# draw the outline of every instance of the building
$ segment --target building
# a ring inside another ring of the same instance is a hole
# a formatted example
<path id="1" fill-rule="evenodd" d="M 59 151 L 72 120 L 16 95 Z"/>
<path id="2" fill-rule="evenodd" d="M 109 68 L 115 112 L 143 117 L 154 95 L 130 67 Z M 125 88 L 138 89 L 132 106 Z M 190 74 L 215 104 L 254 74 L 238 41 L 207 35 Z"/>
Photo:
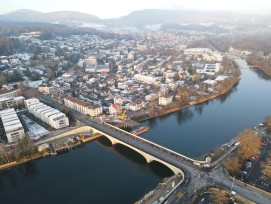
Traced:
<path id="1" fill-rule="evenodd" d="M 48 96 L 51 92 L 51 88 L 52 89 L 54 88 L 43 84 L 38 87 L 38 91 L 41 93 L 48 94 Z"/>
<path id="2" fill-rule="evenodd" d="M 172 103 L 173 99 L 173 95 L 166 94 L 162 94 L 164 95 L 159 96 L 159 105 L 167 106 L 168 105 Z"/>
<path id="3" fill-rule="evenodd" d="M 156 82 L 156 78 L 152 76 L 143 75 L 139 74 L 135 74 L 134 79 L 138 81 L 150 84 L 154 84 Z"/>
<path id="4" fill-rule="evenodd" d="M 122 106 L 119 104 L 113 104 L 111 105 L 110 105 L 109 109 L 109 113 L 113 115 L 119 114 L 122 113 Z"/>
<path id="5" fill-rule="evenodd" d="M 30 98 L 32 99 L 25 100 L 25 105 L 29 112 L 44 122 L 48 124 L 52 127 L 56 129 L 58 129 L 69 126 L 69 120 L 66 115 L 58 110 L 55 109 L 40 102 L 39 99 L 35 98 Z"/>
<path id="6" fill-rule="evenodd" d="M 24 131 L 24 129 L 14 109 L 12 108 L 13 109 L 8 109 L 0 111 L 0 117 L 1 117 L 4 129 L 9 143 L 13 143 L 18 141 L 18 140 L 23 138 L 25 134 Z"/>
<path id="7" fill-rule="evenodd" d="M 204 68 L 204 73 L 208 75 L 212 75 L 212 76 L 218 73 L 220 69 L 220 63 L 217 63 L 213 64 L 206 64 Z"/>
<path id="8" fill-rule="evenodd" d="M 0 90 L 0 99 L 3 98 L 13 98 L 22 94 L 20 92 L 19 90 L 10 91 L 6 91 Z"/>
<path id="9" fill-rule="evenodd" d="M 22 93 L 18 90 L 14 90 L 16 91 L 10 91 L 12 92 L 8 91 L 10 92 L 2 91 L 0 93 L 0 110 L 2 110 L 10 108 L 14 108 L 15 106 L 20 104 L 24 99 L 24 97 L 20 96 L 18 96 Z"/>
<path id="10" fill-rule="evenodd" d="M 98 105 L 92 105 L 81 100 L 77 99 L 73 97 L 65 97 L 64 100 L 65 107 L 66 106 L 77 111 L 86 115 L 89 115 L 93 117 L 100 115 L 103 111 L 102 106 Z"/>
<path id="11" fill-rule="evenodd" d="M 135 111 L 141 110 L 144 106 L 145 108 L 145 104 L 142 100 L 138 100 L 134 102 L 131 102 L 129 105 L 130 110 Z"/>
<path id="12" fill-rule="evenodd" d="M 125 100 L 123 97 L 119 96 L 115 96 L 114 99 L 114 103 L 117 104 L 124 105 L 122 104 L 126 101 Z"/>
<path id="13" fill-rule="evenodd" d="M 212 51 L 210 49 L 206 48 L 188 48 L 190 49 L 185 49 L 184 52 L 185 55 L 200 55 L 208 53 L 212 53 Z"/>

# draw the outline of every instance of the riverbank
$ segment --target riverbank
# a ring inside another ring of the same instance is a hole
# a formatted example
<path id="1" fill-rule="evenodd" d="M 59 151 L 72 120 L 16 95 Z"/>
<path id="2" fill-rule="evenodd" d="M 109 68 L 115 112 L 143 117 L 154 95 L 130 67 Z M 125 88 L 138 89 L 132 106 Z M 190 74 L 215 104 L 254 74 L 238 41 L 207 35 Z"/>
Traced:
<path id="1" fill-rule="evenodd" d="M 240 80 L 239 76 L 238 75 L 238 79 L 235 79 L 228 88 L 224 89 L 219 93 L 210 95 L 206 97 L 202 98 L 202 97 L 197 100 L 193 101 L 188 104 L 184 105 L 180 107 L 174 107 L 167 110 L 159 111 L 156 112 L 156 114 L 151 116 L 147 115 L 146 116 L 139 119 L 133 119 L 139 122 L 141 122 L 154 118 L 169 114 L 174 112 L 182 110 L 191 107 L 189 106 L 197 105 L 202 103 L 207 102 L 218 97 L 223 95 L 229 92 L 234 86 L 238 84 Z"/>
<path id="2" fill-rule="evenodd" d="M 6 164 L 0 165 L 0 171 L 11 168 L 18 166 L 22 164 L 24 164 L 30 161 L 42 158 L 51 155 L 48 153 L 43 153 L 45 154 L 41 154 L 28 158 L 24 158 L 19 161 L 14 161 Z"/>
<path id="3" fill-rule="evenodd" d="M 38 153 L 34 156 L 32 156 L 28 158 L 24 158 L 19 161 L 13 161 L 9 163 L 1 165 L 0 166 L 0 171 L 3 170 L 15 167 L 28 162 L 39 159 L 49 156 L 53 156 L 58 154 L 55 152 L 44 152 L 42 153 Z M 91 142 L 101 137 L 101 135 L 99 134 L 95 135 L 94 136 L 81 138 L 80 142 L 74 143 L 73 142 L 72 146 L 69 146 L 69 148 L 73 148 L 77 146 Z M 61 139 L 58 138 L 52 141 L 54 141 L 59 140 L 57 141 L 61 141 L 61 143 L 65 143 L 67 141 L 65 140 L 62 141 L 62 137 Z"/>

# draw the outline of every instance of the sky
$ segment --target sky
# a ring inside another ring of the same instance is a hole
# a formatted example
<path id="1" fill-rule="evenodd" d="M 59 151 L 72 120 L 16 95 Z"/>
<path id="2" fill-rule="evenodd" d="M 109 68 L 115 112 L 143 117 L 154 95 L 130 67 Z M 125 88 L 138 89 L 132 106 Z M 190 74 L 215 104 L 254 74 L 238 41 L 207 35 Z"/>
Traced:
<path id="1" fill-rule="evenodd" d="M 101 18 L 114 18 L 123 16 L 128 14 L 135 10 L 150 9 L 167 9 L 184 10 L 182 9 L 191 10 L 226 10 L 247 13 L 267 14 L 271 14 L 271 0 L 0 0 L 0 14 L 2 14 L 21 9 L 30 9 L 39 11 L 43 12 L 64 11 L 77 11 L 95 15 Z"/>

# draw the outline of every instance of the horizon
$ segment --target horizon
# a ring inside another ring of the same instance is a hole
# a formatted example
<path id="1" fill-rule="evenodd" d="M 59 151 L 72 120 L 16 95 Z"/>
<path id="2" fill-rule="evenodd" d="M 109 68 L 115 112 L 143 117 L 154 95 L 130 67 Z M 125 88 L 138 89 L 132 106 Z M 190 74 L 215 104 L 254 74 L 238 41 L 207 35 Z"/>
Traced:
<path id="1" fill-rule="evenodd" d="M 244 14 L 248 14 L 263 15 L 271 14 L 271 2 L 265 0 L 261 0 L 249 2 L 243 0 L 236 2 L 232 0 L 225 2 L 218 2 L 214 0 L 205 0 L 204 2 L 200 0 L 191 0 L 190 2 L 186 2 L 182 0 L 167 0 L 169 1 L 160 0 L 154 1 L 152 0 L 145 2 L 143 0 L 139 0 L 128 4 L 126 1 L 120 0 L 113 1 L 101 0 L 94 5 L 90 3 L 86 3 L 82 0 L 77 0 L 76 6 L 75 4 L 69 1 L 60 0 L 56 2 L 54 0 L 40 1 L 38 5 L 34 0 L 11 0 L 1 4 L 0 15 L 5 15 L 12 12 L 19 10 L 32 10 L 47 13 L 61 11 L 72 11 L 84 13 L 96 16 L 102 19 L 119 18 L 128 15 L 134 11 L 155 9 L 162 10 L 172 10 L 185 11 L 189 10 L 198 11 L 227 11 Z M 4 0 L 0 0 L 0 2 Z"/>

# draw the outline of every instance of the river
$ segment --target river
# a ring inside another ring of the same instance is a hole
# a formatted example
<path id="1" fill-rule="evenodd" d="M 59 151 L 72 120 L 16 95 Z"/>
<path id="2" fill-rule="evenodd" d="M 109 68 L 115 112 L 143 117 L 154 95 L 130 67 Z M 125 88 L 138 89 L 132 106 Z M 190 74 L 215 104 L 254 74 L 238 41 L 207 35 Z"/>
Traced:
<path id="1" fill-rule="evenodd" d="M 89 144 L 65 154 L 33 161 L 15 168 L 3 171 L 0 175 L 0 196 L 1 204 L 25 203 L 32 204 L 64 203 L 123 204 L 133 203 L 155 187 L 163 177 L 170 176 L 171 172 L 163 166 L 158 164 L 147 165 L 142 157 L 131 151 L 121 146 L 111 147 L 107 140 L 100 140 Z M 244 60 L 237 60 L 243 69 L 240 82 L 229 93 L 211 101 L 154 119 L 142 122 L 150 127 L 150 131 L 142 135 L 145 138 L 190 157 L 199 157 L 232 138 L 245 128 L 252 127 L 261 122 L 267 115 L 271 115 L 271 96 L 270 92 L 271 80 L 263 76 L 261 72 L 249 70 Z"/>

